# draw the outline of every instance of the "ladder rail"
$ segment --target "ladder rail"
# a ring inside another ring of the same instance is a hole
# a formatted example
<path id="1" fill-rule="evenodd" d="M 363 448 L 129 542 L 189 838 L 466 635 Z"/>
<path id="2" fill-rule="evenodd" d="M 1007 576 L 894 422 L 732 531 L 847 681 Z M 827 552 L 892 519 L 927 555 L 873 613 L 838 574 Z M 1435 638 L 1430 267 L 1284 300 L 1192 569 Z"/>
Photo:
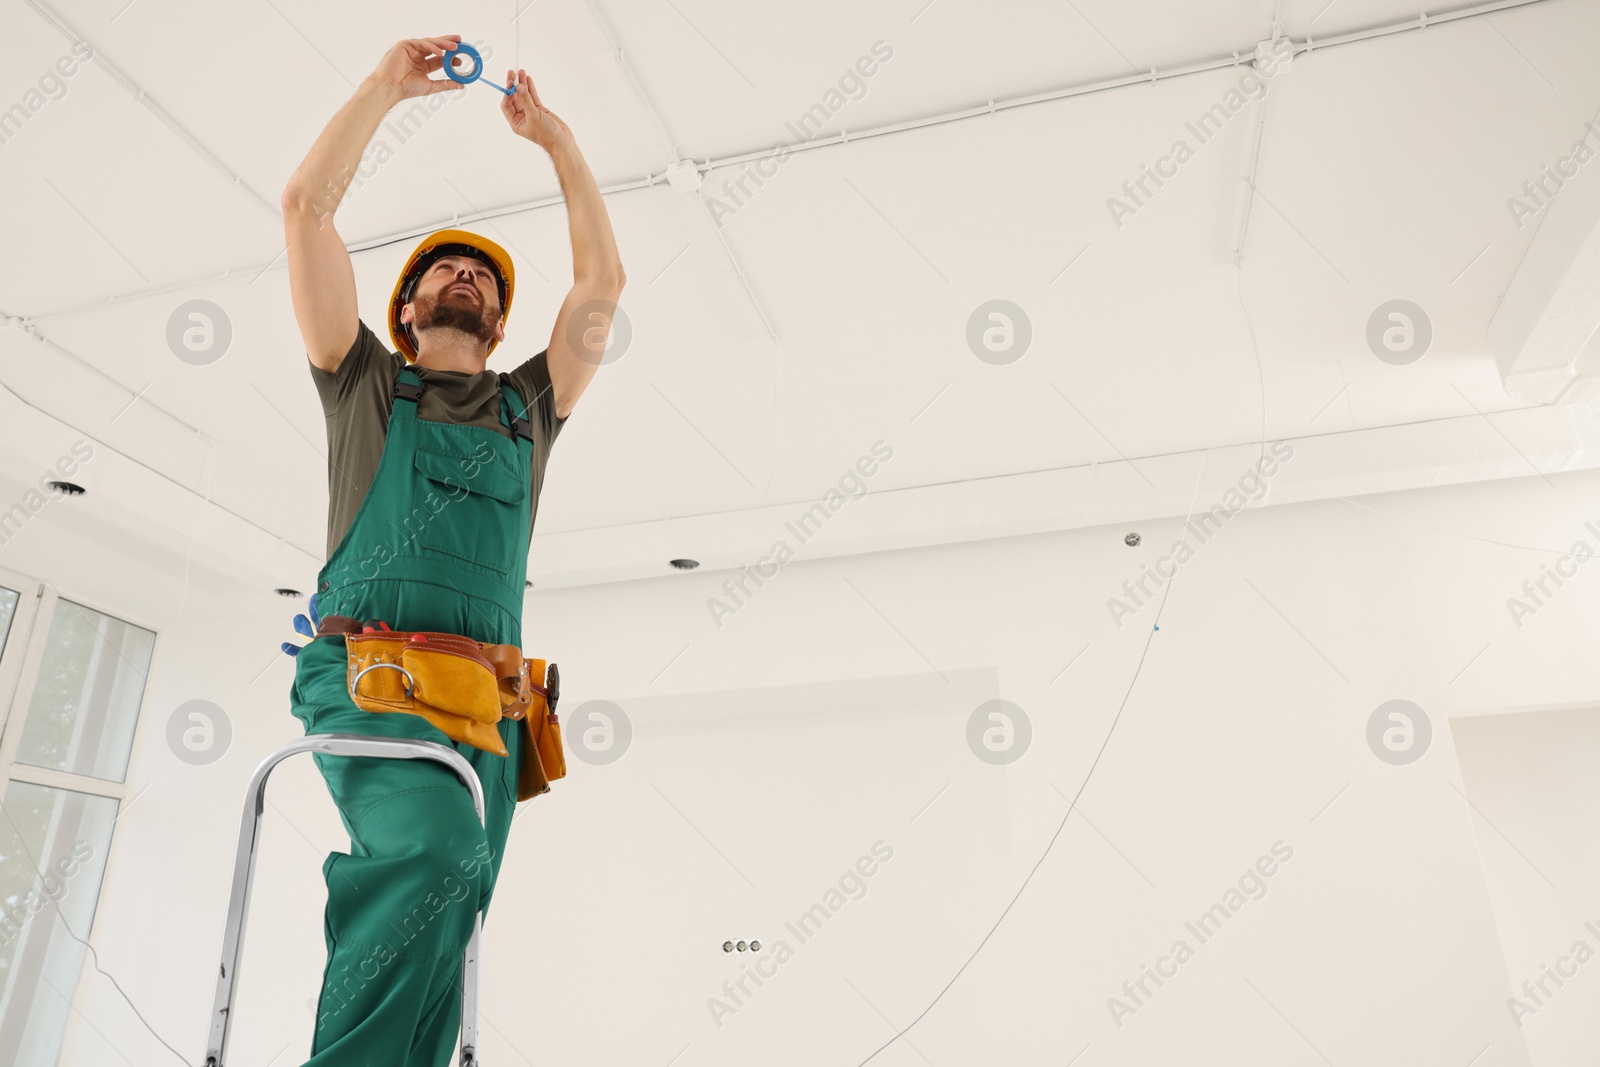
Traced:
<path id="1" fill-rule="evenodd" d="M 483 786 L 471 764 L 455 749 L 430 741 L 349 734 L 311 734 L 293 741 L 267 756 L 255 770 L 249 782 L 236 855 L 205 1067 L 223 1067 L 243 945 L 244 933 L 265 804 L 265 787 L 272 772 L 285 758 L 305 752 L 345 756 L 434 760 L 448 766 L 469 789 L 481 824 L 487 825 Z M 477 973 L 482 923 L 482 911 L 475 916 L 474 927 L 463 957 L 461 1048 L 460 1067 L 475 1067 L 477 1036 L 475 1008 L 478 988 Z"/>

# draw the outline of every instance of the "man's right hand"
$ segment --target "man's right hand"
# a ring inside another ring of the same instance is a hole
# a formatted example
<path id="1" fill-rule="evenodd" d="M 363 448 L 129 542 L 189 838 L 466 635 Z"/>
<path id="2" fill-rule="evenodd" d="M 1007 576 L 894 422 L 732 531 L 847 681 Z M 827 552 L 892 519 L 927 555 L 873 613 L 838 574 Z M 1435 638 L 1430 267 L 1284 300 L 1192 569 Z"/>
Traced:
<path id="1" fill-rule="evenodd" d="M 463 89 L 467 86 L 447 78 L 435 79 L 428 76 L 439 70 L 462 39 L 459 34 L 440 37 L 400 40 L 384 56 L 371 77 L 402 99 L 428 95 L 437 92 Z"/>

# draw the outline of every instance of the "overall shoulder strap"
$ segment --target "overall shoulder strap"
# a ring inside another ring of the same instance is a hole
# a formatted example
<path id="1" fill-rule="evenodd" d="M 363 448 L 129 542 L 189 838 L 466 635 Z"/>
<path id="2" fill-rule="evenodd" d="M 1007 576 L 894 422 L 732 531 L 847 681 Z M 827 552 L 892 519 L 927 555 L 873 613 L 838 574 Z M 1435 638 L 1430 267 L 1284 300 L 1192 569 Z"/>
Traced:
<path id="1" fill-rule="evenodd" d="M 498 377 L 501 396 L 501 422 L 512 431 L 514 437 L 532 443 L 533 439 L 530 421 L 526 417 L 526 409 L 520 395 L 510 383 L 506 375 L 502 372 Z"/>
<path id="2" fill-rule="evenodd" d="M 419 402 L 425 388 L 421 379 L 409 365 L 405 365 L 400 370 L 397 375 L 392 394 L 393 399 L 401 399 L 408 400 L 414 403 Z"/>

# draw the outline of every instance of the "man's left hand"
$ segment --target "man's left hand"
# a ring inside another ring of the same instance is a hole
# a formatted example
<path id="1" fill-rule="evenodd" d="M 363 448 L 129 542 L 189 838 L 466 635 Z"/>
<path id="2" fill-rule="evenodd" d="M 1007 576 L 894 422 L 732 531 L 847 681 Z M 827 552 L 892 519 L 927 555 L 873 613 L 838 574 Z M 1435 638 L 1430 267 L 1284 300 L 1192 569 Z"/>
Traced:
<path id="1" fill-rule="evenodd" d="M 548 152 L 572 137 L 571 129 L 558 117 L 543 105 L 530 77 L 524 69 L 513 72 L 508 71 L 506 87 L 515 89 L 514 95 L 504 97 L 501 102 L 502 112 L 513 132 L 539 145 Z"/>

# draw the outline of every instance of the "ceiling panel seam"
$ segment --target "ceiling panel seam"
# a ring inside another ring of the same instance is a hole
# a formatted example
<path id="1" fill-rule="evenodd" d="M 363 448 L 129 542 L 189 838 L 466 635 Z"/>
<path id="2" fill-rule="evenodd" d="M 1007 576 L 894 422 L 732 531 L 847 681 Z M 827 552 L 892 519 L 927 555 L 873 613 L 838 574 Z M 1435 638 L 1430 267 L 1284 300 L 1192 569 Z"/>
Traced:
<path id="1" fill-rule="evenodd" d="M 123 450 L 111 445 L 68 420 L 28 400 L 5 383 L 0 381 L 0 388 L 24 406 L 87 438 L 99 446 L 146 470 L 184 492 L 201 500 L 205 506 L 214 507 L 270 537 L 275 541 L 299 552 L 320 565 L 321 557 L 295 543 L 291 540 L 220 503 L 209 495 L 191 487 Z M 212 443 L 207 439 L 208 448 Z"/>
<path id="2" fill-rule="evenodd" d="M 624 52 L 617 44 L 607 21 L 592 0 L 583 0 L 604 41 L 641 107 L 662 139 L 669 163 L 679 158 L 675 143 L 667 130 L 656 109 L 639 84 L 632 68 L 625 58 Z"/>
<path id="3" fill-rule="evenodd" d="M 275 219 L 281 221 L 279 210 L 223 164 L 203 143 L 179 123 L 142 88 L 130 80 L 105 58 L 104 53 L 86 40 L 79 37 L 35 0 L 23 0 L 40 18 L 75 45 L 83 45 L 88 48 L 94 64 L 167 127 L 191 150 L 234 187 L 244 193 L 255 203 Z"/>
<path id="4" fill-rule="evenodd" d="M 1125 467 L 1137 471 L 1137 464 L 1158 461 L 1180 461 L 1220 453 L 1257 448 L 1260 442 L 1253 439 L 1173 451 L 1107 459 L 918 483 L 873 491 L 879 495 L 909 491 L 1000 483 L 1008 479 Z M 1353 440 L 1376 431 L 1417 430 L 1483 421 L 1500 433 L 1488 416 L 1564 407 L 1597 410 L 1588 400 L 1569 404 L 1528 404 L 1467 415 L 1449 415 L 1296 435 L 1281 439 L 1295 445 L 1346 438 Z M 667 515 L 661 517 L 665 522 L 712 518 L 814 503 L 813 499 L 796 498 L 745 507 Z M 534 538 L 620 530 L 658 520 L 640 519 L 594 526 L 576 527 L 536 534 Z M 1558 468 L 1547 472 L 1519 453 L 1515 458 L 1533 469 L 1533 476 L 1588 468 Z M 1269 494 L 1251 503 L 1252 507 L 1268 507 Z M 1554 453 L 1536 453 L 1546 460 Z"/>
<path id="5" fill-rule="evenodd" d="M 583 0 L 602 37 L 645 114 L 662 138 L 669 164 L 681 163 L 675 142 L 653 103 L 642 89 L 621 48 L 617 45 L 609 24 L 592 0 Z M 777 335 L 770 318 L 756 294 L 748 274 L 697 188 L 691 192 L 712 230 L 754 310 L 760 319 L 770 339 L 777 341 Z"/>
<path id="6" fill-rule="evenodd" d="M 0 309 L 0 327 L 18 328 L 36 341 L 61 354 L 108 383 L 128 394 L 130 406 L 134 400 L 143 399 L 146 406 L 157 412 L 208 444 L 213 440 L 201 430 L 147 398 L 142 398 L 143 388 L 136 391 L 89 361 L 77 355 L 43 334 L 30 320 L 15 316 L 10 316 Z"/>
<path id="7" fill-rule="evenodd" d="M 1235 51 L 1231 56 L 1093 82 L 997 101 L 925 118 L 915 119 L 785 146 L 788 152 L 810 151 L 993 115 L 1000 112 L 1197 75 L 1240 65 L 1250 61 Z M 1290 50 L 1291 59 L 1322 50 L 1361 43 L 1401 33 L 1418 32 L 1444 24 L 1478 18 L 1503 11 L 1550 4 L 1556 0 L 1500 0 L 1447 12 L 1426 14 L 1404 22 L 1377 26 L 1319 40 L 1308 37 Z M 242 270 L 232 268 L 184 282 L 144 288 L 61 309 L 34 313 L 28 319 L 35 322 L 97 309 L 108 304 L 146 297 L 219 281 L 239 273 L 264 273 L 276 265 L 277 255 L 269 262 Z M 564 197 L 557 195 L 452 217 L 452 225 L 464 225 L 564 204 Z M 346 245 L 351 254 L 423 237 L 439 227 L 427 224 Z M 700 174 L 777 155 L 778 148 L 768 148 L 715 159 L 708 157 L 695 167 Z M 640 179 L 601 187 L 603 196 L 666 184 L 666 171 Z M 1253 53 L 1256 41 L 1246 46 Z"/>

